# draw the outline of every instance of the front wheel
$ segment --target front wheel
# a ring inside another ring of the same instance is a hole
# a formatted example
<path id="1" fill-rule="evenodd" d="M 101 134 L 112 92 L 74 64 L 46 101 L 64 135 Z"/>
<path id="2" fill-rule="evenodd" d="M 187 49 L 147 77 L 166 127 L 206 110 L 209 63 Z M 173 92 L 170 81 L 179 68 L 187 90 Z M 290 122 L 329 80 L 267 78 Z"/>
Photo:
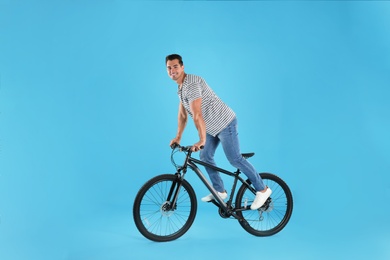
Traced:
<path id="1" fill-rule="evenodd" d="M 241 219 L 239 222 L 244 229 L 251 234 L 257 236 L 270 236 L 276 234 L 284 228 L 288 222 L 292 214 L 293 206 L 293 200 L 291 191 L 285 182 L 275 175 L 268 173 L 261 173 L 260 175 L 265 185 L 269 187 L 272 191 L 272 193 L 270 197 L 262 207 L 257 210 L 250 210 L 250 204 L 253 202 L 255 195 L 251 190 L 249 190 L 247 185 L 243 184 L 238 191 L 236 199 L 236 208 L 242 208 L 243 210 L 236 213 Z M 246 181 L 250 184 L 249 180 Z"/>
<path id="2" fill-rule="evenodd" d="M 136 196 L 133 207 L 133 214 L 135 225 L 142 235 L 153 241 L 160 242 L 164 242 L 174 240 L 186 233 L 191 226 L 196 216 L 197 204 L 195 192 L 190 184 L 185 180 L 181 180 L 178 176 L 171 174 L 165 174 L 154 177 L 143 185 Z M 175 194 L 177 194 L 177 198 L 174 202 Z"/>

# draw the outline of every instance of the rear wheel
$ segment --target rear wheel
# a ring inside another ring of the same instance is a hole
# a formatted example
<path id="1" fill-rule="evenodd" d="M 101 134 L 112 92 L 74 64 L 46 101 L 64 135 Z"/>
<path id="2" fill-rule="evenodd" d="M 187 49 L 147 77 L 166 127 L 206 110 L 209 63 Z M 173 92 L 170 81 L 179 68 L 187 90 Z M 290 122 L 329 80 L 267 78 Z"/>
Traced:
<path id="1" fill-rule="evenodd" d="M 238 191 L 236 199 L 236 208 L 246 208 L 246 210 L 240 211 L 237 212 L 238 216 L 244 219 L 238 223 L 248 232 L 256 236 L 270 236 L 276 234 L 284 228 L 288 222 L 292 214 L 293 206 L 293 200 L 291 191 L 285 182 L 275 175 L 268 173 L 261 173 L 260 175 L 265 185 L 269 187 L 272 191 L 271 196 L 263 206 L 257 210 L 251 210 L 250 206 L 254 199 L 255 195 L 247 186 L 243 184 Z M 249 180 L 246 181 L 250 184 Z"/>
<path id="2" fill-rule="evenodd" d="M 133 207 L 133 215 L 136 227 L 143 236 L 153 241 L 160 242 L 164 242 L 174 240 L 186 233 L 191 226 L 196 216 L 197 204 L 195 192 L 189 183 L 185 180 L 180 180 L 176 175 L 170 174 L 165 174 L 154 177 L 143 185 L 136 196 Z M 178 192 L 177 202 L 174 205 L 172 201 L 176 192 Z"/>

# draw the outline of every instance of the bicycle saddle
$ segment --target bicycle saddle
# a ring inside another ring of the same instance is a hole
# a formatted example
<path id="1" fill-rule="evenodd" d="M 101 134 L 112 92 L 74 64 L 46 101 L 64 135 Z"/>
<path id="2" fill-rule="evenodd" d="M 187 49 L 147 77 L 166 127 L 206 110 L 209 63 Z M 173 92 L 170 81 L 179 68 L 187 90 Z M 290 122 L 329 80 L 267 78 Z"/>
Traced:
<path id="1" fill-rule="evenodd" d="M 250 157 L 254 156 L 255 153 L 242 153 L 242 156 L 246 159 L 250 158 Z"/>

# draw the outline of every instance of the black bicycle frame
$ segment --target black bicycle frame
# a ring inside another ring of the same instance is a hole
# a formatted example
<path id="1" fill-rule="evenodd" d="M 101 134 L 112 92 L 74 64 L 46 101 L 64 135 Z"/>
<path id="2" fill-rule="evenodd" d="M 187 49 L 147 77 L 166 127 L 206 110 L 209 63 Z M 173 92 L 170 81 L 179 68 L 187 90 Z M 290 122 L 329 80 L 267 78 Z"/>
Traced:
<path id="1" fill-rule="evenodd" d="M 248 208 L 238 208 L 232 209 L 230 208 L 237 184 L 238 180 L 239 182 L 247 184 L 248 188 L 254 192 L 256 191 L 242 178 L 238 175 L 241 173 L 238 169 L 236 172 L 231 172 L 191 157 L 191 152 L 188 152 L 184 163 L 180 170 L 184 171 L 182 176 L 183 179 L 188 166 L 192 169 L 212 194 L 218 203 L 214 202 L 213 203 L 224 211 L 236 218 L 239 219 L 241 218 L 235 214 L 236 211 L 243 211 Z M 207 167 L 211 168 L 221 173 L 234 177 L 234 182 L 233 184 L 229 201 L 229 205 L 224 202 L 218 195 L 217 192 L 210 183 L 201 171 L 197 166 L 197 164 Z M 176 203 L 176 198 L 180 188 L 180 180 L 178 184 L 178 189 L 175 189 L 174 200 Z M 172 194 L 173 190 L 169 193 Z"/>

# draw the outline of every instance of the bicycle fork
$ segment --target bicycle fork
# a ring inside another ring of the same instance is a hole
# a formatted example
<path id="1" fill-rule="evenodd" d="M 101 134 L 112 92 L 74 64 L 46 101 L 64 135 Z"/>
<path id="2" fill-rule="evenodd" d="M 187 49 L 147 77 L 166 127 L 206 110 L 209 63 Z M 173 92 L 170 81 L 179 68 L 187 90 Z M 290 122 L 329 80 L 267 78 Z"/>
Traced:
<path id="1" fill-rule="evenodd" d="M 181 186 L 182 181 L 182 177 L 179 172 L 177 173 L 176 174 L 177 179 L 173 182 L 167 197 L 165 201 L 169 203 L 164 206 L 166 207 L 164 210 L 168 211 L 176 209 L 178 196 L 179 193 L 182 185 Z"/>

